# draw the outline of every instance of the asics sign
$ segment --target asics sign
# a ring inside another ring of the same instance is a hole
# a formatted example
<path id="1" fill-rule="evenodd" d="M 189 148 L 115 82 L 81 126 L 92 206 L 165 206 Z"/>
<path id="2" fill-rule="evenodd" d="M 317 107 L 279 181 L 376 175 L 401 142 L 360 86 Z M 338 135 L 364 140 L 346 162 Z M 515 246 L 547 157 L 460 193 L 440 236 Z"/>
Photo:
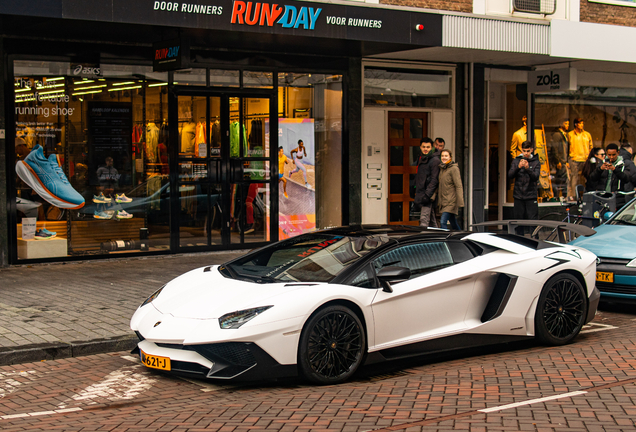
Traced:
<path id="1" fill-rule="evenodd" d="M 101 68 L 99 67 L 91 66 L 87 65 L 77 64 L 72 68 L 72 72 L 74 76 L 101 76 Z"/>
<path id="2" fill-rule="evenodd" d="M 277 24 L 284 28 L 291 28 L 296 29 L 301 28 L 307 30 L 314 30 L 318 17 L 323 9 L 304 6 L 300 7 L 257 2 L 236 0 L 233 4 L 231 19 L 232 24 L 258 25 L 271 27 Z"/>

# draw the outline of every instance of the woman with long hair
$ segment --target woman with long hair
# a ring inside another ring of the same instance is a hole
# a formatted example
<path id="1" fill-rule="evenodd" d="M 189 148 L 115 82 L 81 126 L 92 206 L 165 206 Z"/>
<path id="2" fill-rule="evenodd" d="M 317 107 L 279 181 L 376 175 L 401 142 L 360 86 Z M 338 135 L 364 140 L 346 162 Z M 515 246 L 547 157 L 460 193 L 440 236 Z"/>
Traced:
<path id="1" fill-rule="evenodd" d="M 452 151 L 445 149 L 441 151 L 441 161 L 439 174 L 438 197 L 438 210 L 441 215 L 441 228 L 445 228 L 449 229 L 448 224 L 450 222 L 450 229 L 459 230 L 461 229 L 456 218 L 459 208 L 464 206 L 463 189 L 460 172 L 456 163 L 452 161 Z"/>
<path id="2" fill-rule="evenodd" d="M 591 179 L 591 175 L 594 171 L 596 167 L 602 165 L 605 158 L 605 152 L 603 148 L 599 147 L 595 147 L 591 149 L 591 150 L 582 168 L 581 172 L 582 176 L 586 179 L 585 192 L 596 191 L 598 186 L 597 182 Z"/>

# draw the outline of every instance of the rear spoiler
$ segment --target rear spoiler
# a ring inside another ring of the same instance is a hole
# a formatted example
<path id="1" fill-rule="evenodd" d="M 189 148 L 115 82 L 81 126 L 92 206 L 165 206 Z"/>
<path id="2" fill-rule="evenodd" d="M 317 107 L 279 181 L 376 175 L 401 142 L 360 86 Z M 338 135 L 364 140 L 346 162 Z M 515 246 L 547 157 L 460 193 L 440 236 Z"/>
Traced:
<path id="1" fill-rule="evenodd" d="M 587 237 L 594 235 L 597 232 L 593 229 L 584 225 L 568 223 L 564 222 L 547 220 L 501 220 L 499 221 L 491 221 L 474 224 L 471 226 L 475 227 L 486 226 L 506 226 L 507 224 L 509 234 L 516 234 L 516 228 L 521 226 L 544 227 L 557 229 L 559 243 L 565 243 L 564 231 L 571 231 L 580 235 Z"/>

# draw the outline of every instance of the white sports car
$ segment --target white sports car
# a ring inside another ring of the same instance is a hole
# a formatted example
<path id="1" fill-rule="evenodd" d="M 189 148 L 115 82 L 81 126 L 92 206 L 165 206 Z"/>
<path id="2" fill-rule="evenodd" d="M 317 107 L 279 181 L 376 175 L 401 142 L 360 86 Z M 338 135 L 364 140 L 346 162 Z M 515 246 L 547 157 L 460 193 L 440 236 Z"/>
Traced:
<path id="1" fill-rule="evenodd" d="M 314 232 L 271 244 L 225 264 L 195 269 L 167 283 L 137 308 L 130 325 L 138 336 L 141 361 L 148 367 L 211 379 L 259 380 L 299 374 L 316 383 L 333 384 L 349 379 L 362 364 L 454 349 L 534 337 L 548 345 L 568 344 L 595 315 L 600 295 L 595 286 L 597 256 L 579 247 L 538 241 L 510 234 L 455 232 L 400 226 L 353 226 Z"/>

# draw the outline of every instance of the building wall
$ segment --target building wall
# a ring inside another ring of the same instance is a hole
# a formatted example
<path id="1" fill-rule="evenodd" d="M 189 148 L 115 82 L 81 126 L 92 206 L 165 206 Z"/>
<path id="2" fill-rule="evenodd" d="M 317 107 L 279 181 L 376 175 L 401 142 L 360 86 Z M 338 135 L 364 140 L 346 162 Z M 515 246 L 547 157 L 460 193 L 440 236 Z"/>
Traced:
<path id="1" fill-rule="evenodd" d="M 473 13 L 473 0 L 459 0 L 450 2 L 446 0 L 380 0 L 380 4 L 415 7 L 460 12 Z"/>
<path id="2" fill-rule="evenodd" d="M 607 24 L 634 27 L 636 27 L 636 8 L 632 7 L 612 5 L 590 2 L 586 0 L 581 0 L 580 7 L 580 21 L 585 22 Z"/>

